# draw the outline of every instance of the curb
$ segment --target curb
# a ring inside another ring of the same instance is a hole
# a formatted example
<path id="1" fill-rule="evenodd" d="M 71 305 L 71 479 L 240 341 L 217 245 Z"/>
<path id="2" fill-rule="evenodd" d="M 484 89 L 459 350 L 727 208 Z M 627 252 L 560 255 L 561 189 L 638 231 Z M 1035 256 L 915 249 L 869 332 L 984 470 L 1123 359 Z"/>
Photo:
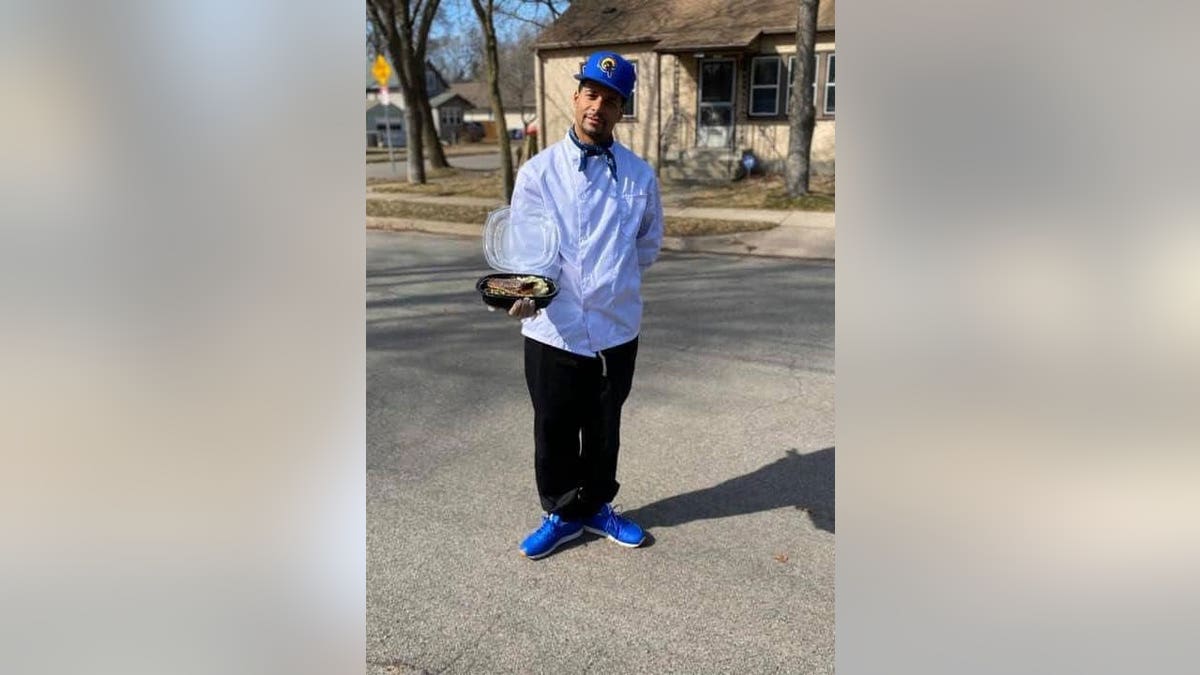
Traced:
<path id="1" fill-rule="evenodd" d="M 443 196 L 405 193 L 378 192 L 367 189 L 366 200 L 396 201 L 433 204 L 450 204 L 468 206 L 479 206 L 487 208 L 500 208 L 506 204 L 494 198 L 466 197 L 454 197 L 452 201 Z"/>
<path id="2" fill-rule="evenodd" d="M 676 252 L 703 253 L 801 259 L 820 261 L 834 261 L 834 229 L 821 227 L 794 227 L 788 227 L 788 233 L 780 235 L 778 228 L 764 232 L 754 232 L 692 237 L 666 236 L 663 240 L 662 249 Z M 367 230 L 398 232 L 414 232 L 463 238 L 477 238 L 482 236 L 482 225 L 392 217 L 366 217 Z M 779 242 L 781 236 L 786 237 L 789 241 Z"/>
<path id="3" fill-rule="evenodd" d="M 822 261 L 835 261 L 835 212 L 783 211 L 767 214 L 758 209 L 748 213 L 735 209 L 684 207 L 665 207 L 663 215 L 754 222 L 767 222 L 775 225 L 771 230 L 685 237 L 679 236 L 664 236 L 662 248 L 669 251 L 788 258 Z M 368 216 L 366 220 L 366 229 L 382 231 L 412 231 L 438 235 L 468 238 L 481 236 L 483 225 L 397 217 Z M 406 201 L 438 204 L 447 203 L 494 208 L 504 206 L 501 201 L 491 198 L 467 197 L 448 198 L 444 196 L 403 193 L 379 193 L 368 188 L 366 196 L 368 200 Z"/>
<path id="4" fill-rule="evenodd" d="M 834 234 L 832 230 L 812 228 L 790 228 L 797 237 L 786 245 L 780 247 L 779 242 L 763 241 L 762 233 L 754 232 L 723 235 L 683 237 L 664 237 L 662 246 L 663 250 L 733 255 L 751 255 L 760 257 L 789 258 L 831 262 L 835 260 Z"/>
<path id="5" fill-rule="evenodd" d="M 398 232 L 405 231 L 411 231 L 450 236 L 477 238 L 482 236 L 482 225 L 416 219 L 385 217 L 366 217 L 366 229 L 372 230 Z"/>

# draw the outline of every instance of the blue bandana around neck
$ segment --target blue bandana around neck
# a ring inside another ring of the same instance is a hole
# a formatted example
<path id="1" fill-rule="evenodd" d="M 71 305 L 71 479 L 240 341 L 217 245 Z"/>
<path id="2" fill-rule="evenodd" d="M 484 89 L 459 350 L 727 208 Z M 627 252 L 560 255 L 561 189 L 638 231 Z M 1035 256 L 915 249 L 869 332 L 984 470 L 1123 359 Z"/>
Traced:
<path id="1" fill-rule="evenodd" d="M 580 171 L 585 171 L 588 156 L 604 156 L 604 157 L 614 181 L 617 178 L 615 158 L 611 150 L 612 140 L 605 144 L 591 144 L 583 143 L 578 137 L 572 125 L 569 129 L 569 137 L 576 146 L 581 151 L 578 169 Z"/>

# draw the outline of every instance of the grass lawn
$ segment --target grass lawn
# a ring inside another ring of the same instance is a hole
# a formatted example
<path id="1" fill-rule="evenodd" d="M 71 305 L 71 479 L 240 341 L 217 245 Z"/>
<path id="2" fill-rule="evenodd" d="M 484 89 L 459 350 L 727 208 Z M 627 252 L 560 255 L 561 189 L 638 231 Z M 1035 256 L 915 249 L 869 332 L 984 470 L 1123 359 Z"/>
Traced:
<path id="1" fill-rule="evenodd" d="M 394 217 L 462 223 L 477 223 L 482 227 L 491 208 L 450 204 L 436 204 L 395 200 L 368 199 L 366 203 L 366 215 L 374 217 Z M 761 222 L 733 221 L 665 216 L 664 228 L 666 236 L 685 236 L 714 235 L 764 230 L 776 227 L 773 223 Z"/>
<path id="2" fill-rule="evenodd" d="M 661 187 L 664 205 L 687 207 L 740 208 L 834 212 L 835 197 L 830 192 L 817 192 L 795 199 L 788 198 L 782 176 L 749 177 L 740 181 L 714 185 L 665 183 Z M 442 196 L 502 197 L 500 171 L 478 171 L 448 169 L 427 172 L 427 184 L 415 185 L 388 178 L 368 178 L 368 183 L 376 192 L 411 193 Z M 822 187 L 831 185 L 831 181 L 824 181 Z"/>
<path id="3" fill-rule="evenodd" d="M 747 177 L 740 181 L 714 185 L 679 184 L 667 183 L 662 186 L 664 194 L 670 193 L 672 203 L 677 206 L 727 208 L 744 208 L 833 212 L 835 199 L 833 194 L 823 191 L 815 191 L 805 196 L 793 199 L 787 195 L 783 176 Z M 832 182 L 813 180 L 814 189 L 821 183 L 828 184 Z"/>
<path id="4" fill-rule="evenodd" d="M 426 175 L 427 183 L 419 185 L 402 182 L 398 182 L 391 178 L 368 179 L 368 183 L 375 192 L 400 193 L 413 193 L 440 196 L 464 196 L 503 199 L 501 175 L 500 171 L 476 171 L 452 169 L 427 170 Z"/>

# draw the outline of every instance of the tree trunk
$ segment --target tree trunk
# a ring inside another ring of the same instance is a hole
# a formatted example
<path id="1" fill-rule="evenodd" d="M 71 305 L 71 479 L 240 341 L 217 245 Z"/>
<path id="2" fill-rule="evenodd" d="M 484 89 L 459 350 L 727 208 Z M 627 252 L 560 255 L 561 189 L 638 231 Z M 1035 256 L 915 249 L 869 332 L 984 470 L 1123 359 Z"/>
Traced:
<path id="1" fill-rule="evenodd" d="M 419 111 L 422 118 L 424 148 L 433 168 L 446 168 L 450 166 L 437 135 L 437 127 L 433 119 L 432 108 L 429 104 L 429 97 L 425 77 L 425 59 L 423 55 L 418 55 L 421 65 L 421 74 L 420 81 L 416 87 L 419 91 L 417 99 L 419 107 Z"/>
<path id="2" fill-rule="evenodd" d="M 405 50 L 401 50 L 401 63 L 397 69 L 402 83 L 402 92 L 405 105 L 404 113 L 406 126 L 407 179 L 410 184 L 425 184 L 426 180 L 424 161 L 423 128 L 423 119 L 420 113 L 420 95 L 418 89 L 411 84 L 418 78 L 423 78 L 423 69 L 417 69 L 414 77 L 414 66 L 412 56 Z"/>
<path id="3" fill-rule="evenodd" d="M 421 114 L 423 119 L 424 139 L 424 146 L 427 151 L 431 167 L 440 169 L 449 168 L 449 164 L 439 138 L 428 97 L 420 99 Z"/>
<path id="4" fill-rule="evenodd" d="M 789 123 L 789 147 L 786 163 L 786 182 L 789 196 L 796 197 L 806 195 L 809 189 L 810 155 L 815 119 L 814 89 L 815 71 L 815 41 L 817 20 L 818 0 L 800 0 L 797 25 L 796 44 L 796 70 L 792 87 L 790 103 L 791 109 Z"/>
<path id="5" fill-rule="evenodd" d="M 419 103 L 406 95 L 404 115 L 406 126 L 406 140 L 407 144 L 406 155 L 407 176 L 409 184 L 422 184 L 426 183 L 422 135 L 423 121 L 419 111 Z"/>
<path id="6" fill-rule="evenodd" d="M 426 183 L 424 160 L 425 120 L 430 117 L 428 110 L 425 82 L 425 46 L 440 0 L 426 0 L 423 6 L 418 2 L 414 5 L 411 0 L 367 0 L 367 13 L 373 27 L 382 34 L 400 83 L 405 106 L 406 142 L 408 182 L 418 184 Z M 431 149 L 439 155 L 444 164 L 445 157 L 435 139 Z M 420 17 L 413 17 L 413 9 L 420 9 Z"/>
<path id="7" fill-rule="evenodd" d="M 471 0 L 472 6 L 483 30 L 485 39 L 485 68 L 493 117 L 496 122 L 503 184 L 503 196 L 506 203 L 511 200 L 514 182 L 514 175 L 512 149 L 507 129 L 503 104 L 500 93 L 498 71 L 499 56 L 494 21 L 494 0 Z"/>

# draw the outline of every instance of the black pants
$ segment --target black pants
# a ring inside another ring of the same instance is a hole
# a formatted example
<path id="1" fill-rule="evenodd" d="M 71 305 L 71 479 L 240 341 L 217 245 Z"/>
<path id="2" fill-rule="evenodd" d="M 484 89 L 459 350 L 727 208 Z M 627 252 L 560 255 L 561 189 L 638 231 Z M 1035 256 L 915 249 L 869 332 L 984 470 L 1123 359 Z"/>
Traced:
<path id="1" fill-rule="evenodd" d="M 582 356 L 525 338 L 525 374 L 534 410 L 535 476 L 542 509 L 568 519 L 589 517 L 618 493 L 619 485 L 616 479 L 621 409 L 631 389 L 638 339 L 602 351 L 603 358 Z"/>

